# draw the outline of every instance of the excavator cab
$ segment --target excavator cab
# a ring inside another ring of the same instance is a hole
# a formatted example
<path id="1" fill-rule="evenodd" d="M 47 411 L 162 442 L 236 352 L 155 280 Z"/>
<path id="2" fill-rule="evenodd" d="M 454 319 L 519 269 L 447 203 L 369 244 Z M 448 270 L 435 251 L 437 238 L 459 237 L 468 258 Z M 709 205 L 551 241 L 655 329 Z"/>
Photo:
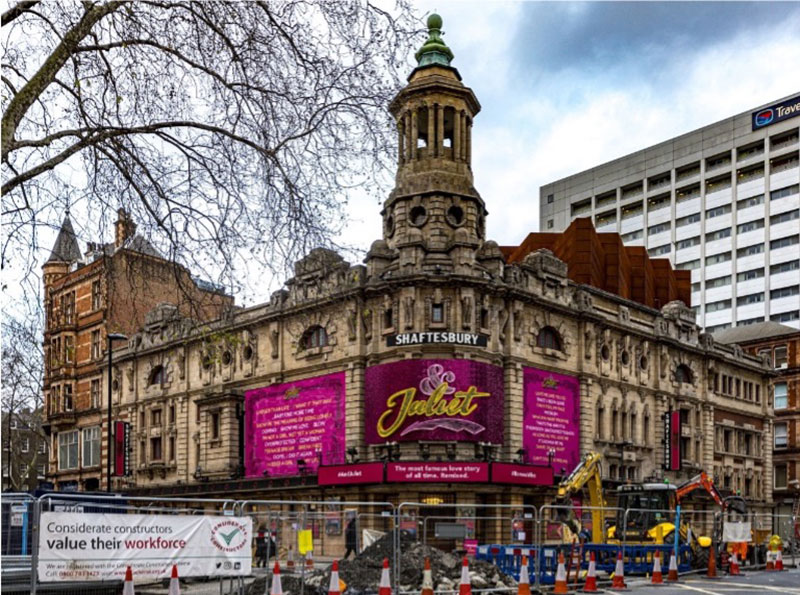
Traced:
<path id="1" fill-rule="evenodd" d="M 644 484 L 618 486 L 617 495 L 617 514 L 614 538 L 620 540 L 624 538 L 630 541 L 651 541 L 654 537 L 653 533 L 655 528 L 664 523 L 670 523 L 669 530 L 665 526 L 665 531 L 672 530 L 674 521 L 671 514 L 665 511 L 674 511 L 676 507 L 676 485 L 661 483 L 646 483 Z M 627 517 L 624 510 L 628 510 Z M 662 537 L 667 538 L 666 533 Z"/>

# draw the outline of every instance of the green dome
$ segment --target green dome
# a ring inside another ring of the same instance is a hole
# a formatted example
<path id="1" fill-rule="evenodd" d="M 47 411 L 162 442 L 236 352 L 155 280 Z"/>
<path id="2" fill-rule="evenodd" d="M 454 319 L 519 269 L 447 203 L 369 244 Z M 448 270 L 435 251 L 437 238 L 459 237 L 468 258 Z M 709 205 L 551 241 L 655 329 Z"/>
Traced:
<path id="1" fill-rule="evenodd" d="M 445 66 L 449 66 L 450 62 L 453 58 L 453 54 L 449 47 L 445 44 L 441 37 L 442 18 L 438 14 L 434 13 L 427 18 L 427 24 L 429 31 L 428 38 L 421 48 L 415 54 L 419 66 L 424 66 L 437 64 Z"/>

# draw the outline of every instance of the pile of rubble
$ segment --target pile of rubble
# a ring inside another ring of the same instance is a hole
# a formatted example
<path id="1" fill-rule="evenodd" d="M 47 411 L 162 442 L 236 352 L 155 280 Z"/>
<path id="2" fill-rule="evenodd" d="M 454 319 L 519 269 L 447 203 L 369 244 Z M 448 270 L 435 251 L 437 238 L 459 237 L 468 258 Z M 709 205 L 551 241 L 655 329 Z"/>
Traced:
<path id="1" fill-rule="evenodd" d="M 457 591 L 461 574 L 461 558 L 433 547 L 424 545 L 406 532 L 401 532 L 400 590 L 417 592 L 421 590 L 425 557 L 430 560 L 434 587 L 435 591 Z M 367 595 L 377 593 L 384 557 L 394 564 L 393 534 L 389 533 L 359 553 L 355 559 L 339 561 L 339 577 L 347 586 L 343 595 Z M 496 566 L 482 561 L 471 561 L 469 569 L 472 585 L 475 589 L 500 588 L 517 589 L 515 580 L 501 572 Z M 304 595 L 326 595 L 330 582 L 330 567 L 305 571 L 303 590 Z M 301 577 L 298 573 L 293 575 L 281 574 L 284 595 L 301 595 Z M 247 590 L 247 595 L 263 595 L 266 581 L 259 577 Z"/>

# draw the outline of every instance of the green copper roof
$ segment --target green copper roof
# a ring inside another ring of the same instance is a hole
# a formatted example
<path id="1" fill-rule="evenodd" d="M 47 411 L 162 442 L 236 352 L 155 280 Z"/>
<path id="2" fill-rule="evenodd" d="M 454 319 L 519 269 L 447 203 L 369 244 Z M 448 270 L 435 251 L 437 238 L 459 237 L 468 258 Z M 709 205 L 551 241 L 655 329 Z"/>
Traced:
<path id="1" fill-rule="evenodd" d="M 438 65 L 449 66 L 450 62 L 453 58 L 453 53 L 441 38 L 441 33 L 442 19 L 439 15 L 434 13 L 429 16 L 427 20 L 427 25 L 429 30 L 429 34 L 428 38 L 421 48 L 415 54 L 419 67 L 424 66 L 438 64 Z"/>

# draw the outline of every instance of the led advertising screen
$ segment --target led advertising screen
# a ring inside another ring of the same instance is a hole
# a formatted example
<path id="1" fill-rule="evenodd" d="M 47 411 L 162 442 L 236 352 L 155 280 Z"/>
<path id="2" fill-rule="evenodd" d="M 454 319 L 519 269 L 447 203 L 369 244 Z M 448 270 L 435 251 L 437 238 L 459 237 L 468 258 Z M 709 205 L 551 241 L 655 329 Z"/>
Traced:
<path id="1" fill-rule="evenodd" d="M 269 386 L 249 391 L 245 395 L 245 471 L 247 477 L 268 477 L 294 475 L 304 472 L 313 473 L 320 464 L 331 465 L 344 463 L 345 453 L 345 372 L 340 372 L 289 383 Z"/>
<path id="2" fill-rule="evenodd" d="M 426 441 L 453 441 L 503 444 L 504 387 L 502 367 L 464 359 L 427 359 L 423 360 L 405 360 L 369 367 L 365 371 L 365 440 L 368 445 L 389 442 Z"/>
<path id="3" fill-rule="evenodd" d="M 524 371 L 523 432 L 523 448 L 525 452 L 525 462 L 536 465 L 552 466 L 557 474 L 568 473 L 576 467 L 580 459 L 579 445 L 580 391 L 578 379 L 574 377 L 539 369 L 526 367 Z"/>

